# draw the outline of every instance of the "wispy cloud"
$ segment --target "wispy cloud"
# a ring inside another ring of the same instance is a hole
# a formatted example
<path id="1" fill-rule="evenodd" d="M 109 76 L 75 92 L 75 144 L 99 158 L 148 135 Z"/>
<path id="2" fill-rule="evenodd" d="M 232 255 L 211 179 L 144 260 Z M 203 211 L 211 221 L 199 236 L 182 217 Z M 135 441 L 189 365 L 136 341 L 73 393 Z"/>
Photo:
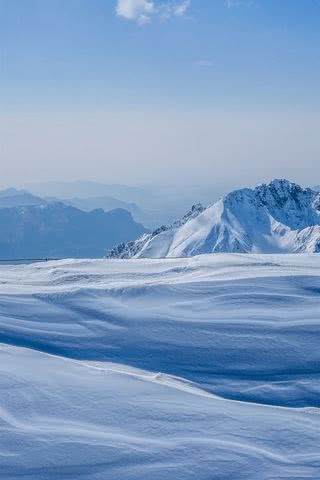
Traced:
<path id="1" fill-rule="evenodd" d="M 225 4 L 227 8 L 237 7 L 244 6 L 249 6 L 253 4 L 254 2 L 254 0 L 225 0 Z"/>
<path id="2" fill-rule="evenodd" d="M 134 21 L 142 25 L 150 22 L 153 18 L 157 18 L 161 20 L 168 19 L 172 17 L 179 17 L 184 16 L 191 3 L 191 0 L 170 1 L 164 2 L 157 2 L 154 0 L 117 0 L 116 9 L 117 15 L 126 19 Z"/>
<path id="3" fill-rule="evenodd" d="M 191 1 L 192 0 L 185 0 L 180 3 L 171 6 L 174 15 L 177 16 L 183 16 L 186 12 L 190 5 Z"/>
<path id="4" fill-rule="evenodd" d="M 213 66 L 213 65 L 212 61 L 208 60 L 205 60 L 201 59 L 203 60 L 199 60 L 195 63 L 200 67 L 209 68 Z"/>

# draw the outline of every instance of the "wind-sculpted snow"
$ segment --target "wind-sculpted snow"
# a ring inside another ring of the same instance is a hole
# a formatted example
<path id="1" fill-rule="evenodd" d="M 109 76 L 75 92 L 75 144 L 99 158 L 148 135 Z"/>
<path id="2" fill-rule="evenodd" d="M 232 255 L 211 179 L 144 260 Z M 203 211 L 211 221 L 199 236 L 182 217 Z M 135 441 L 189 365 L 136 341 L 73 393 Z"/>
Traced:
<path id="1" fill-rule="evenodd" d="M 1 341 L 14 345 L 32 348 L 77 359 L 106 360 L 182 377 L 197 383 L 202 388 L 221 396 L 246 401 L 289 406 L 318 406 L 320 395 L 320 319 L 320 258 L 316 255 L 221 255 L 197 256 L 189 259 L 64 261 L 26 266 L 4 267 L 0 268 L 0 317 Z"/>
<path id="2" fill-rule="evenodd" d="M 219 479 L 238 480 L 287 478 L 294 479 L 319 478 L 320 460 L 320 416 L 315 409 L 296 409 L 262 406 L 220 399 L 178 379 L 108 364 L 93 364 L 55 357 L 39 352 L 4 345 L 0 350 L 1 411 L 0 461 L 2 478 L 13 480 L 23 479 L 56 480 L 60 479 L 123 480 L 170 480 Z"/>
<path id="3" fill-rule="evenodd" d="M 149 260 L 70 260 L 29 265 L 0 267 L 0 464 L 1 478 L 13 480 L 23 479 L 56 480 L 60 479 L 121 480 L 194 480 L 231 480 L 318 479 L 320 468 L 319 366 L 320 308 L 320 258 L 317 254 L 291 255 L 263 255 L 219 254 L 180 259 Z"/>

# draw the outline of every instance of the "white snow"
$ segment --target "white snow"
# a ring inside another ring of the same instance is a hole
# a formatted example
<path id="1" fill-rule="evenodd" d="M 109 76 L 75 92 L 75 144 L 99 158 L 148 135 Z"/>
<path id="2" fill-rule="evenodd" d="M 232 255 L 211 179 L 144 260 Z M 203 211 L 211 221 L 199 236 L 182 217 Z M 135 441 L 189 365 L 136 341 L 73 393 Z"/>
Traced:
<path id="1" fill-rule="evenodd" d="M 203 211 L 196 209 L 193 216 L 186 216 L 181 222 L 177 222 L 163 231 L 157 231 L 145 236 L 137 241 L 114 249 L 111 253 L 112 257 L 129 258 L 141 258 L 182 257 L 215 252 L 270 253 L 285 253 L 320 252 L 320 194 L 310 189 L 303 189 L 299 186 L 284 180 L 273 180 L 269 185 L 258 185 L 255 189 L 245 189 L 234 191 Z"/>
<path id="2" fill-rule="evenodd" d="M 69 260 L 39 264 L 0 267 L 0 464 L 1 478 L 51 480 L 75 478 L 109 480 L 244 479 L 318 479 L 320 468 L 319 368 L 320 364 L 319 329 L 320 258 L 317 254 L 279 255 L 213 254 L 181 259 L 91 260 Z"/>

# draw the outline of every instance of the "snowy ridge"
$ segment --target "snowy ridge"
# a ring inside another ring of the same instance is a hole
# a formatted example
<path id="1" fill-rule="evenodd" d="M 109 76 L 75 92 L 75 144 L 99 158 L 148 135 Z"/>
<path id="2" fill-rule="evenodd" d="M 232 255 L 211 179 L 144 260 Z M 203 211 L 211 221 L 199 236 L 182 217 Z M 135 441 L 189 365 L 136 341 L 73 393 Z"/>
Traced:
<path id="1" fill-rule="evenodd" d="M 232 192 L 211 206 L 198 212 L 194 217 L 187 217 L 187 221 L 177 222 L 171 226 L 160 229 L 133 242 L 122 245 L 112 250 L 110 257 L 129 258 L 154 257 L 152 258 L 192 256 L 205 253 L 220 252 L 259 253 L 298 253 L 307 252 L 311 253 L 320 251 L 320 194 L 310 189 L 305 189 L 286 180 L 274 180 L 268 184 L 259 185 L 253 189 L 248 188 Z"/>
<path id="2" fill-rule="evenodd" d="M 135 241 L 124 243 L 124 242 L 120 244 L 109 252 L 109 258 L 129 258 L 139 256 L 139 252 L 145 248 L 149 243 L 155 239 L 160 235 L 165 236 L 163 235 L 169 234 L 182 226 L 192 219 L 197 217 L 201 213 L 206 209 L 199 203 L 192 206 L 191 210 L 180 220 L 176 221 L 169 225 L 163 225 L 155 230 L 149 234 L 145 234 Z M 164 254 L 160 256 L 166 256 L 164 252 Z"/>

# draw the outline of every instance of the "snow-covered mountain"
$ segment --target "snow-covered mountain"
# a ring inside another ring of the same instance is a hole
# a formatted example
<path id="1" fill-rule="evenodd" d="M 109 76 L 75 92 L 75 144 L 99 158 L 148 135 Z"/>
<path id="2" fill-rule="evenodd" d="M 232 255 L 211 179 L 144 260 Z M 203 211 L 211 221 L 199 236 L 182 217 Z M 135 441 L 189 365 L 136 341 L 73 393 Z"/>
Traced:
<path id="1" fill-rule="evenodd" d="M 285 180 L 276 179 L 267 184 L 262 184 L 253 189 L 247 188 L 231 192 L 217 202 L 205 209 L 198 205 L 193 207 L 191 211 L 180 221 L 168 226 L 161 227 L 150 234 L 145 234 L 136 241 L 120 245 L 111 251 L 110 256 L 120 258 L 159 257 L 181 257 L 214 252 L 267 253 L 282 253 L 320 252 L 320 193 L 308 188 L 304 189 L 298 185 Z"/>

